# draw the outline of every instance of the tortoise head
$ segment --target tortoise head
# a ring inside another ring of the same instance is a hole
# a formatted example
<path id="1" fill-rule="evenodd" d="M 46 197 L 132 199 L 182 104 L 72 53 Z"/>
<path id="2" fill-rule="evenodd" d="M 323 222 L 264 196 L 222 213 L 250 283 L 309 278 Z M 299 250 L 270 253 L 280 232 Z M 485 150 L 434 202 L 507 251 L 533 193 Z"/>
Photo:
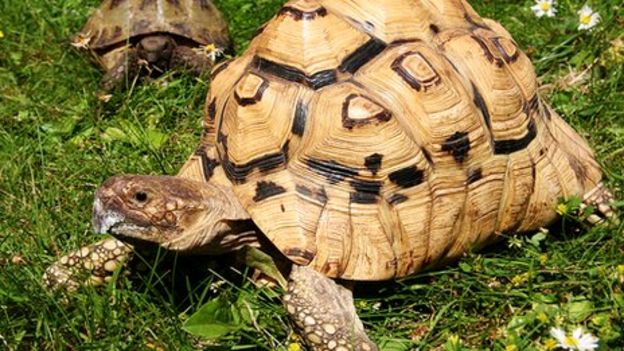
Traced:
<path id="1" fill-rule="evenodd" d="M 216 238 L 229 229 L 229 222 L 249 218 L 238 202 L 227 190 L 219 186 L 178 177 L 156 176 L 122 175 L 110 178 L 97 190 L 94 201 L 92 222 L 94 230 L 98 233 L 109 233 L 121 240 L 135 244 L 142 243 L 154 243 L 171 250 L 190 252 L 201 251 L 208 247 L 215 245 Z"/>
<path id="2" fill-rule="evenodd" d="M 150 64 L 164 69 L 168 64 L 176 45 L 175 41 L 171 36 L 165 35 L 149 35 L 141 39 L 137 46 L 139 56 Z"/>

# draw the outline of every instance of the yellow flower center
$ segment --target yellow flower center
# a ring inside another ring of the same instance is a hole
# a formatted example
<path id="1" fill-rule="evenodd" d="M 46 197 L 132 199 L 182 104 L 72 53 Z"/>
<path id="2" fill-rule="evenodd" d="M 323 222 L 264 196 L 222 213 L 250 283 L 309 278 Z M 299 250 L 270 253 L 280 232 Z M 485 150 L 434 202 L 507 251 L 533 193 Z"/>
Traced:
<path id="1" fill-rule="evenodd" d="M 288 351 L 301 351 L 301 346 L 297 343 L 290 343 L 288 346 Z"/>
<path id="2" fill-rule="evenodd" d="M 540 6 L 541 10 L 545 12 L 549 10 L 550 10 L 551 6 L 552 5 L 548 2 L 542 2 Z"/>
<path id="3" fill-rule="evenodd" d="M 578 347 L 579 345 L 579 341 L 575 338 L 571 336 L 566 336 L 563 341 L 566 346 L 573 347 Z"/>
<path id="4" fill-rule="evenodd" d="M 580 20 L 581 23 L 585 25 L 587 25 L 591 23 L 592 15 L 590 14 L 586 15 L 581 15 Z"/>
<path id="5" fill-rule="evenodd" d="M 554 350 L 557 346 L 557 341 L 553 339 L 547 339 L 544 343 L 544 348 L 547 350 Z"/>

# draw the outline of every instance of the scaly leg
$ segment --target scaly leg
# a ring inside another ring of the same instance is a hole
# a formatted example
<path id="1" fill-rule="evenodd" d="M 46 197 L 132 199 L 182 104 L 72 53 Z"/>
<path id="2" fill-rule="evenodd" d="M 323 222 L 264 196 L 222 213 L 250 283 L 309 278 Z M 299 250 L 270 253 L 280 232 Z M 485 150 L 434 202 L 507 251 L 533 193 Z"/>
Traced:
<path id="1" fill-rule="evenodd" d="M 207 54 L 201 51 L 201 49 L 194 49 L 183 45 L 179 45 L 174 50 L 170 62 L 170 68 L 178 70 L 186 70 L 194 75 L 199 76 L 208 75 L 216 60 L 211 59 Z"/>
<path id="2" fill-rule="evenodd" d="M 112 278 L 112 274 L 121 266 L 125 266 L 133 256 L 134 251 L 132 247 L 114 238 L 109 238 L 90 245 L 83 247 L 64 256 L 56 262 L 47 268 L 43 276 L 43 281 L 46 286 L 54 288 L 63 288 L 72 291 L 85 284 L 101 285 L 108 281 Z"/>
<path id="3" fill-rule="evenodd" d="M 289 278 L 288 289 L 283 299 L 285 307 L 298 330 L 310 349 L 316 351 L 324 350 L 345 351 L 351 350 L 360 351 L 367 351 L 378 350 L 377 346 L 369 339 L 359 318 L 355 308 L 351 291 L 312 269 L 307 267 L 293 265 Z"/>
<path id="4" fill-rule="evenodd" d="M 128 76 L 128 79 L 134 79 L 139 74 L 141 67 L 139 56 L 136 49 L 131 47 L 126 47 L 119 51 L 109 53 L 110 57 L 104 57 L 103 62 L 110 62 L 113 64 L 105 64 L 108 68 L 100 83 L 100 89 L 105 93 L 110 93 L 123 84 Z"/>
<path id="5" fill-rule="evenodd" d="M 585 210 L 588 206 L 592 206 L 594 208 L 594 212 L 588 216 L 586 220 L 589 224 L 594 225 L 600 224 L 606 220 L 615 224 L 619 223 L 615 210 L 613 207 L 614 197 L 609 189 L 607 188 L 602 183 L 586 194 L 583 199 L 583 203 L 581 206 L 581 212 Z"/>

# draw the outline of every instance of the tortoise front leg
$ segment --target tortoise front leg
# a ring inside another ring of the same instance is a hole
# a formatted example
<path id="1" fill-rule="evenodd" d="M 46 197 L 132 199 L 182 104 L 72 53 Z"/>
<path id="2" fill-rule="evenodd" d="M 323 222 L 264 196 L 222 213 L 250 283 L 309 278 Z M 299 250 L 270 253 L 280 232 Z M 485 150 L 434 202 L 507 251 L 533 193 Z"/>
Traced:
<path id="1" fill-rule="evenodd" d="M 100 88 L 104 94 L 110 93 L 124 83 L 127 77 L 130 79 L 134 79 L 140 72 L 141 67 L 139 55 L 135 47 L 125 47 L 107 54 L 103 58 L 103 64 L 107 70 L 100 83 Z"/>
<path id="2" fill-rule="evenodd" d="M 54 288 L 64 288 L 70 290 L 74 290 L 84 284 L 101 285 L 110 280 L 114 272 L 121 266 L 125 266 L 133 256 L 133 248 L 127 244 L 113 238 L 109 238 L 91 245 L 85 246 L 64 256 L 47 268 L 43 276 L 43 281 L 46 286 Z"/>
<path id="3" fill-rule="evenodd" d="M 298 331 L 311 350 L 360 351 L 378 350 L 377 346 L 369 339 L 359 318 L 355 308 L 351 291 L 332 280 L 310 268 L 294 265 L 289 277 L 288 288 L 283 300 L 286 308 Z"/>
<path id="4" fill-rule="evenodd" d="M 216 56 L 211 58 L 208 53 L 201 49 L 194 49 L 184 45 L 180 45 L 175 48 L 172 54 L 170 62 L 170 68 L 177 70 L 185 70 L 197 76 L 201 76 L 209 74 L 216 60 Z"/>
<path id="5" fill-rule="evenodd" d="M 619 220 L 617 217 L 617 213 L 614 207 L 614 197 L 611 191 L 601 183 L 583 197 L 583 202 L 581 205 L 581 212 L 590 206 L 595 210 L 585 220 L 591 225 L 597 225 L 605 222 L 605 220 L 614 224 L 618 224 Z"/>

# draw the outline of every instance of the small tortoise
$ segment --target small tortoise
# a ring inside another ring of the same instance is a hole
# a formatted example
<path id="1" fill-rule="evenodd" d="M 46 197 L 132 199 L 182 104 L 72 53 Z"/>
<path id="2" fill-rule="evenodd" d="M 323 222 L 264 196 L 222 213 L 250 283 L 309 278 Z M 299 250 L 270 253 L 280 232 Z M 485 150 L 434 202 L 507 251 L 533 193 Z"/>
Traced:
<path id="1" fill-rule="evenodd" d="M 376 350 L 357 316 L 349 287 L 356 281 L 378 281 L 402 277 L 458 259 L 464 252 L 482 247 L 501 238 L 500 233 L 534 231 L 557 220 L 555 208 L 559 198 L 579 197 L 596 211 L 587 218 L 593 224 L 614 217 L 611 192 L 602 184 L 602 173 L 588 144 L 539 97 L 534 69 L 508 32 L 496 22 L 479 17 L 465 0 L 385 0 L 296 0 L 288 2 L 253 41 L 243 56 L 214 68 L 211 91 L 206 102 L 205 132 L 200 146 L 177 177 L 121 176 L 108 179 L 95 195 L 93 224 L 96 231 L 117 237 L 73 253 L 49 269 L 46 278 L 51 285 L 66 282 L 72 267 L 88 266 L 96 276 L 114 269 L 125 256 L 123 243 L 152 242 L 170 250 L 191 254 L 216 253 L 254 245 L 287 262 L 288 287 L 283 300 L 291 319 L 311 350 Z"/>
<path id="2" fill-rule="evenodd" d="M 106 72 L 101 82 L 102 91 L 109 92 L 118 86 L 127 76 L 132 78 L 138 75 L 143 64 L 149 72 L 162 72 L 170 68 L 184 68 L 197 75 L 207 72 L 211 69 L 218 53 L 230 49 L 230 41 L 226 22 L 211 0 L 104 0 L 99 8 L 90 18 L 84 27 L 74 40 L 73 45 L 80 48 L 89 49 Z"/>

